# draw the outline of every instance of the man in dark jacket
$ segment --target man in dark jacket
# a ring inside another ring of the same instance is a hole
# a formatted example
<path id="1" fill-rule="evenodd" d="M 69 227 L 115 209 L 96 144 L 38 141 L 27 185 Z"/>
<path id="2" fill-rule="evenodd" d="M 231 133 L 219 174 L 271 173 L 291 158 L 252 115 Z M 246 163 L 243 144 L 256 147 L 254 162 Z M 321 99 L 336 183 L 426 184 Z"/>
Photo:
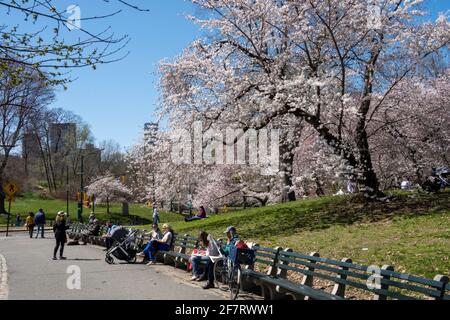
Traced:
<path id="1" fill-rule="evenodd" d="M 38 227 L 37 232 L 36 239 L 38 238 L 39 234 L 40 231 L 41 233 L 41 238 L 45 238 L 45 230 L 46 218 L 43 209 L 39 209 L 35 216 L 35 225 Z"/>

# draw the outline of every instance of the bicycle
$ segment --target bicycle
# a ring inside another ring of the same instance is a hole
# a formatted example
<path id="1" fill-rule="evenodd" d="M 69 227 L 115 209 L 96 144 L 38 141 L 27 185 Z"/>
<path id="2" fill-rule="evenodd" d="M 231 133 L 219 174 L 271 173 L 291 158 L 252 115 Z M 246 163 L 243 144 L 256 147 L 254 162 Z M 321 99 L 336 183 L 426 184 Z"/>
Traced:
<path id="1" fill-rule="evenodd" d="M 214 267 L 214 281 L 216 287 L 223 291 L 229 291 L 231 300 L 236 300 L 240 292 L 242 270 L 241 265 L 250 265 L 254 263 L 255 258 L 255 254 L 254 250 L 248 249 L 239 249 L 236 247 L 232 247 L 228 257 L 223 257 L 215 262 Z"/>

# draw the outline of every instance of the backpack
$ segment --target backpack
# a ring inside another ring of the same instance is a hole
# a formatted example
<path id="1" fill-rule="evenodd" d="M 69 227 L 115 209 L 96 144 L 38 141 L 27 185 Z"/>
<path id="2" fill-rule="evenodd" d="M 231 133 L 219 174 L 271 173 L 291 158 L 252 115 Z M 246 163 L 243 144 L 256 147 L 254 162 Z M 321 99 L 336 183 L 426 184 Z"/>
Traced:
<path id="1" fill-rule="evenodd" d="M 237 241 L 235 245 L 238 249 L 241 249 L 246 250 L 250 248 L 248 246 L 244 241 L 241 240 Z"/>

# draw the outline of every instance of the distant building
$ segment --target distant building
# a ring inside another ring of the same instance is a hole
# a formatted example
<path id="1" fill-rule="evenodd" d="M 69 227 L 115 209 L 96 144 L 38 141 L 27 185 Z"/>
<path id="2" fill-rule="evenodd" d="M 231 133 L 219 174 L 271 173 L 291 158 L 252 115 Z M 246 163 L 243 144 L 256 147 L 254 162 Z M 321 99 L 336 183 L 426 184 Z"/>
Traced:
<path id="1" fill-rule="evenodd" d="M 86 156 L 85 157 L 85 161 L 88 159 L 96 163 L 100 163 L 102 158 L 102 150 L 98 148 L 97 148 L 92 144 L 86 144 L 85 148 L 82 151 L 82 155 Z"/>
<path id="2" fill-rule="evenodd" d="M 98 173 L 100 169 L 102 157 L 102 150 L 98 148 L 97 148 L 92 144 L 87 144 L 86 143 L 85 148 L 82 149 L 81 153 L 84 157 L 84 170 L 90 175 L 94 175 Z"/>
<path id="3" fill-rule="evenodd" d="M 25 133 L 22 142 L 22 157 L 25 159 L 35 159 L 39 157 L 41 153 L 38 136 L 36 133 Z"/>
<path id="4" fill-rule="evenodd" d="M 69 150 L 73 150 L 76 146 L 76 123 L 55 123 L 50 125 L 50 145 L 53 153 L 58 153 L 62 151 Z"/>
<path id="5" fill-rule="evenodd" d="M 144 140 L 147 146 L 154 146 L 156 143 L 158 139 L 159 125 L 158 123 L 146 123 L 144 126 Z"/>

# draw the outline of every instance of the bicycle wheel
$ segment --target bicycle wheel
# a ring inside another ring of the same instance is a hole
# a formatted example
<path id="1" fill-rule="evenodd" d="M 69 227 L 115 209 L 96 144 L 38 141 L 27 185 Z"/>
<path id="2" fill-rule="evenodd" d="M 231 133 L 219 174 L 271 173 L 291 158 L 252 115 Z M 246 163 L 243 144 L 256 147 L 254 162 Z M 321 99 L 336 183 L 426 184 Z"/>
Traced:
<path id="1" fill-rule="evenodd" d="M 228 279 L 229 283 L 228 284 L 230 295 L 230 299 L 234 301 L 238 298 L 240 287 L 241 268 L 239 264 L 235 264 L 231 262 L 230 264 L 230 268 L 228 271 Z"/>
<path id="2" fill-rule="evenodd" d="M 227 260 L 225 259 L 219 259 L 214 265 L 214 283 L 216 287 L 223 291 L 229 290 L 228 289 L 227 282 L 228 275 Z"/>

